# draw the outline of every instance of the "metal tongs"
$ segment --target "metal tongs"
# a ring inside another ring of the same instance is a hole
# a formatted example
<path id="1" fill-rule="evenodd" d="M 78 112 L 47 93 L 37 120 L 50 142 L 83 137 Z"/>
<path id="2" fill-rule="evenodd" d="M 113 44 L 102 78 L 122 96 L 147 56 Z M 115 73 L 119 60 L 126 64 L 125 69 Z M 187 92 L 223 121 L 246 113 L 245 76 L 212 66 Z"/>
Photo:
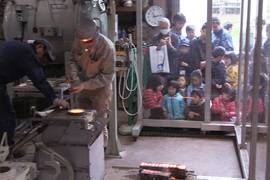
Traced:
<path id="1" fill-rule="evenodd" d="M 73 87 L 78 86 L 80 83 L 79 77 L 74 78 L 76 79 L 69 78 L 67 81 L 69 91 L 72 92 L 73 91 Z"/>

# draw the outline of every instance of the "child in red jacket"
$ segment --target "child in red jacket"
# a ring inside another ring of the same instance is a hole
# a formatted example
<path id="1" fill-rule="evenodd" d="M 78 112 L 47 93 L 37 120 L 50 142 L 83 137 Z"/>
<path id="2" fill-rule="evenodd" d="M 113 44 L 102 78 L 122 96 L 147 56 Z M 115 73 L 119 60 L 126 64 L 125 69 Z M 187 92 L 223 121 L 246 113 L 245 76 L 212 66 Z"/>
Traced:
<path id="1" fill-rule="evenodd" d="M 248 95 L 247 97 L 246 112 L 246 122 L 251 122 L 252 114 L 252 101 L 253 103 L 252 94 L 252 90 L 249 90 L 247 94 Z M 264 107 L 262 99 L 259 98 L 258 113 L 258 123 L 261 123 L 260 119 L 263 113 L 264 109 Z M 241 109 L 240 116 L 242 120 L 243 105 L 241 102 Z"/>
<path id="2" fill-rule="evenodd" d="M 162 76 L 155 74 L 154 74 L 149 78 L 146 89 L 143 92 L 142 98 L 143 108 L 144 106 L 143 117 L 145 119 L 163 119 L 163 113 L 162 104 L 163 96 L 161 92 L 162 88 L 163 90 L 164 83 L 164 79 Z"/>
<path id="3" fill-rule="evenodd" d="M 218 97 L 214 98 L 211 109 L 213 114 L 213 120 L 216 121 L 233 121 L 230 119 L 235 119 L 231 117 L 234 117 L 236 114 L 236 109 L 234 99 L 235 101 L 235 90 L 231 87 L 226 87 L 223 91 L 221 95 Z"/>

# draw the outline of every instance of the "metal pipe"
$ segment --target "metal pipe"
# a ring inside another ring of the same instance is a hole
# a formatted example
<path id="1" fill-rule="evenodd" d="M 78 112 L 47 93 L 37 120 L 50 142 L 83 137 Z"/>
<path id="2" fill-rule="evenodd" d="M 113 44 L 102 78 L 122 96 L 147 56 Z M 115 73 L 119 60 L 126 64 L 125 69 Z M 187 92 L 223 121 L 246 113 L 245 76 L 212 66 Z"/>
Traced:
<path id="1" fill-rule="evenodd" d="M 242 55 L 243 39 L 243 24 L 244 6 L 244 0 L 242 0 L 241 3 L 241 12 L 240 29 L 240 40 L 239 49 L 239 59 L 238 76 L 238 83 L 236 103 L 236 113 L 237 111 L 236 118 L 237 116 L 236 120 L 235 125 L 240 125 L 240 106 L 241 98 L 240 93 L 244 93 L 240 90 L 242 90 L 241 85 L 242 85 L 242 81 L 241 76 L 243 69 Z"/>
<path id="2" fill-rule="evenodd" d="M 245 140 L 246 134 L 246 118 L 247 108 L 246 110 L 247 104 L 247 97 L 248 85 L 247 87 L 248 81 L 249 56 L 249 52 L 250 36 L 249 37 L 250 31 L 250 18 L 251 4 L 251 0 L 248 0 L 247 15 L 246 34 L 245 54 L 244 69 L 244 79 L 243 88 L 242 111 L 242 129 L 240 149 L 246 149 L 246 138 Z M 240 88 L 239 86 L 238 88 Z"/>
<path id="3" fill-rule="evenodd" d="M 259 91 L 259 87 L 260 71 L 261 51 L 262 23 L 262 10 L 263 0 L 259 0 L 258 7 L 258 12 L 257 35 L 255 47 L 254 59 L 253 76 L 253 84 L 252 99 L 253 97 L 252 106 L 252 117 L 251 126 L 252 124 L 250 151 L 249 174 L 249 180 L 255 180 L 256 178 L 256 160 L 257 140 L 257 133 L 258 117 Z"/>
<path id="4" fill-rule="evenodd" d="M 210 108 L 211 90 L 211 69 L 212 61 L 211 63 L 212 49 L 211 35 L 212 27 L 212 0 L 207 0 L 207 26 L 206 31 L 207 29 L 206 37 L 207 35 L 206 42 L 206 61 L 205 84 L 206 85 L 205 92 L 205 110 L 204 108 L 205 114 L 205 122 L 210 122 L 211 118 Z"/>
<path id="5" fill-rule="evenodd" d="M 116 105 L 117 99 L 116 81 L 116 77 L 112 83 L 113 93 L 111 104 L 112 116 L 112 117 L 110 121 L 109 122 L 109 138 L 108 145 L 106 149 L 105 154 L 107 156 L 121 157 L 121 152 L 123 152 L 123 149 L 118 137 L 117 126 L 117 103 Z M 115 27 L 115 15 L 116 13 L 115 2 L 114 0 L 110 0 L 109 2 L 108 0 L 108 5 L 109 5 L 111 9 L 110 10 L 111 14 L 109 15 L 108 16 L 108 21 L 107 23 L 110 30 L 109 32 L 108 30 L 108 36 L 111 41 L 114 42 L 114 38 L 116 30 Z"/>
<path id="6" fill-rule="evenodd" d="M 137 59 L 138 65 L 137 63 L 138 71 L 138 76 L 140 87 L 143 87 L 142 81 L 143 83 L 143 76 L 142 78 L 143 72 L 143 61 L 142 46 L 143 42 L 142 41 L 142 0 L 137 0 L 136 3 L 136 17 L 137 35 Z M 141 97 L 138 96 L 137 100 L 138 106 L 139 108 L 139 104 L 143 103 Z M 142 111 L 139 111 L 138 116 L 139 121 L 141 118 L 142 120 Z"/>
<path id="7" fill-rule="evenodd" d="M 268 111 L 268 112 L 265 119 L 267 120 L 266 123 L 268 127 L 267 130 L 267 143 L 266 158 L 265 180 L 266 180 L 270 179 L 270 170 L 269 172 L 270 164 L 270 127 L 269 129 L 270 121 L 269 115 L 270 109 L 269 101 L 270 93 L 269 83 L 270 83 L 268 80 L 268 96 L 267 100 L 268 108 L 267 107 Z M 270 62 L 269 64 L 269 70 L 270 68 Z M 270 52 L 270 49 L 267 51 Z"/>

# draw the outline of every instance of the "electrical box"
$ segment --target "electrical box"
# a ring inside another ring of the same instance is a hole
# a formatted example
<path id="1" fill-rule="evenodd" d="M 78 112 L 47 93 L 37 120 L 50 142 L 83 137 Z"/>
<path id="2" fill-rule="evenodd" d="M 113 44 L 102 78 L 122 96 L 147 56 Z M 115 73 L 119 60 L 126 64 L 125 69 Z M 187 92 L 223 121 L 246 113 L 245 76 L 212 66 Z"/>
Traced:
<path id="1" fill-rule="evenodd" d="M 60 36 L 64 35 L 62 33 L 62 27 L 56 26 L 58 27 L 48 26 L 40 26 L 39 29 L 42 36 Z"/>
<path id="2" fill-rule="evenodd" d="M 17 21 L 22 22 L 27 22 L 28 20 L 28 14 L 27 5 L 15 5 L 15 6 Z"/>

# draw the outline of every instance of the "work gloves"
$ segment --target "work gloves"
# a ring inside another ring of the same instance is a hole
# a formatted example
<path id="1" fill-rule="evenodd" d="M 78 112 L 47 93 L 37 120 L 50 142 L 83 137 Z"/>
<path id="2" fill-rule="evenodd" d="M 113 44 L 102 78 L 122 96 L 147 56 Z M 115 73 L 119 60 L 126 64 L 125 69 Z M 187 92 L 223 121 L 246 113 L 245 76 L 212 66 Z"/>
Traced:
<path id="1" fill-rule="evenodd" d="M 72 94 L 78 93 L 84 89 L 84 85 L 85 84 L 81 83 L 77 86 L 73 87 L 71 92 L 69 93 Z"/>
<path id="2" fill-rule="evenodd" d="M 57 98 L 56 97 L 53 101 L 53 103 L 60 107 L 61 108 L 62 107 L 64 109 L 69 109 L 70 108 L 69 104 L 66 100 Z"/>
<path id="3" fill-rule="evenodd" d="M 75 72 L 70 72 L 69 75 L 69 79 L 72 81 L 76 80 L 77 76 L 77 73 Z"/>

